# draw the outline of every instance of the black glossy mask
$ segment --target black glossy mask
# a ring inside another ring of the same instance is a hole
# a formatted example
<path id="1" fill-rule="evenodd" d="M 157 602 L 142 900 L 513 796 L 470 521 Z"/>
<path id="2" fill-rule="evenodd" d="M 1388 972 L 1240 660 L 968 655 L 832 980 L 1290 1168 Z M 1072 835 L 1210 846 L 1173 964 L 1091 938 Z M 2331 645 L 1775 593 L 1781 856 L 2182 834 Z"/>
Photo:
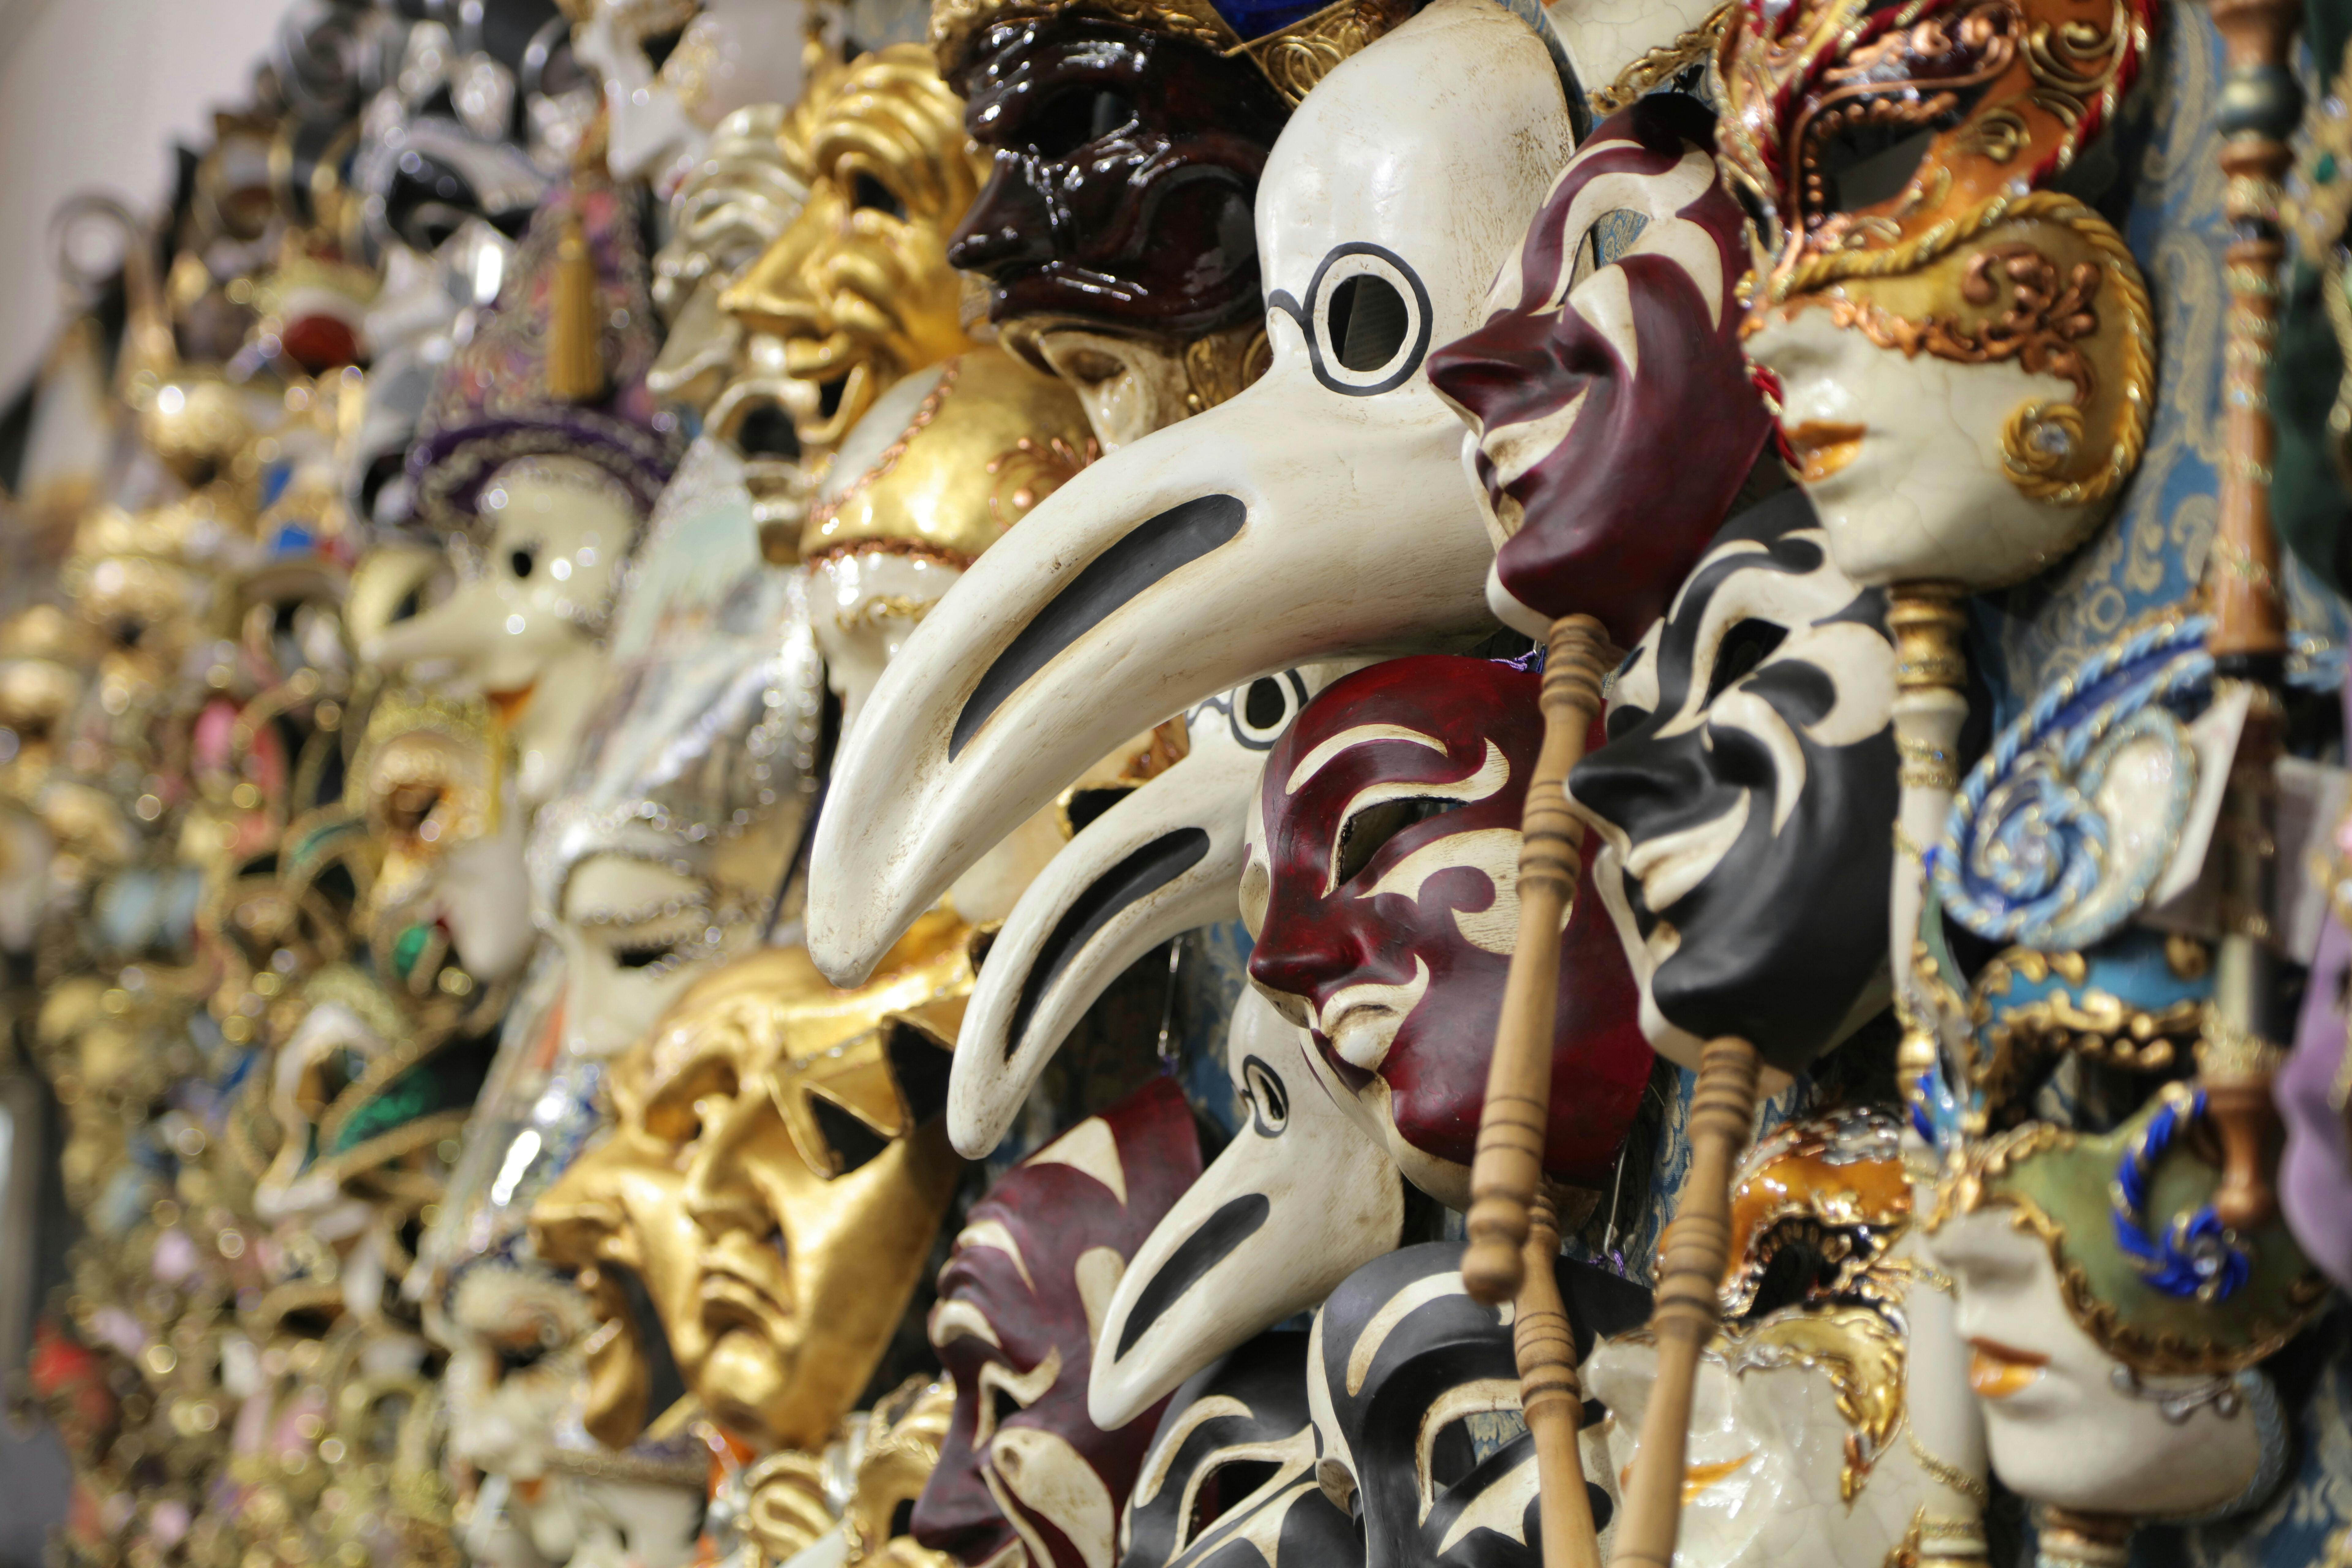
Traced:
<path id="1" fill-rule="evenodd" d="M 1801 491 L 1790 489 L 1725 525 L 1672 605 L 1618 672 L 1607 717 L 1608 742 L 1572 771 L 1569 793 L 1607 839 L 1594 876 L 1658 1016 L 1700 1041 L 1728 1034 L 1749 1038 L 1771 1064 L 1793 1072 L 1832 1042 L 1886 959 L 1885 918 L 1899 783 L 1892 728 L 1893 651 L 1884 630 L 1884 595 L 1858 589 L 1828 561 L 1823 536 Z M 1678 849 L 1658 852 L 1667 836 L 1687 836 Z M 1644 875 L 1625 875 L 1629 857 Z"/>
<path id="2" fill-rule="evenodd" d="M 1108 20 L 1067 16 L 996 26 L 954 86 L 969 100 L 965 123 L 974 141 L 996 155 L 992 175 L 949 246 L 954 266 L 989 277 L 993 321 L 1045 315 L 1076 316 L 1101 328 L 1194 335 L 1234 326 L 1263 310 L 1253 216 L 1258 177 L 1289 110 L 1255 66 L 1194 43 Z"/>
<path id="3" fill-rule="evenodd" d="M 1538 1568 L 1542 1559 L 1534 1442 L 1519 1416 L 1513 1336 L 1496 1308 L 1476 1303 L 1459 1284 L 1462 1242 L 1438 1242 L 1401 1249 L 1357 1271 L 1328 1299 L 1318 1315 L 1318 1360 L 1308 1373 L 1321 1386 L 1319 1473 L 1327 1494 L 1348 1495 L 1364 1532 L 1366 1568 Z M 1557 1267 L 1580 1361 L 1596 1335 L 1622 1332 L 1648 1320 L 1650 1293 L 1601 1270 L 1563 1258 Z M 1587 1483 L 1596 1525 L 1606 1527 L 1612 1507 L 1604 1492 Z M 1437 1292 L 1397 1313 L 1407 1293 Z"/>

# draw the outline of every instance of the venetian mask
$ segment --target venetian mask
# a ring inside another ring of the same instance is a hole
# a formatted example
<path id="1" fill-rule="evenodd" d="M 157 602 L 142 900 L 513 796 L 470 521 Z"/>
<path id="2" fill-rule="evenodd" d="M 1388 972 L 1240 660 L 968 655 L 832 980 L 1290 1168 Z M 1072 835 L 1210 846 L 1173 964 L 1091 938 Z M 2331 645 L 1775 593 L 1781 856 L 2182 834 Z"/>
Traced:
<path id="1" fill-rule="evenodd" d="M 1428 346 L 1466 331 L 1494 267 L 1572 147 L 1572 130 L 1552 59 L 1525 23 L 1481 0 L 1441 0 L 1333 70 L 1293 115 L 1267 162 L 1256 213 L 1273 363 L 1262 380 L 1230 400 L 1089 468 L 1039 507 L 927 621 L 875 689 L 868 720 L 844 747 L 834 778 L 869 809 L 831 816 L 819 826 L 810 891 L 811 951 L 830 974 L 857 974 L 963 868 L 1129 734 L 1271 669 L 1441 640 L 1486 624 L 1480 586 L 1492 553 L 1458 468 L 1459 429 L 1422 372 Z M 1297 584 L 1330 583 L 1313 616 L 1295 615 Z M 1451 88 L 1475 63 L 1486 89 L 1467 102 Z"/>
<path id="2" fill-rule="evenodd" d="M 1251 826 L 1240 903 L 1254 937 L 1251 981 L 1304 1030 L 1409 1180 L 1454 1207 L 1468 1206 L 1468 1176 L 1505 975 L 1518 935 L 1517 867 L 1527 781 L 1542 740 L 1535 675 L 1486 660 L 1431 656 L 1375 665 L 1328 688 L 1268 754 Z M 1605 1184 L 1652 1069 L 1622 954 L 1592 898 L 1578 898 L 1562 935 L 1547 1170 L 1558 1180 L 1591 1189 Z"/>
<path id="3" fill-rule="evenodd" d="M 608 130 L 607 161 L 614 178 L 671 181 L 698 154 L 709 132 L 730 113 L 750 105 L 794 102 L 802 90 L 801 47 L 805 20 L 801 5 L 767 0 L 568 0 L 578 58 L 603 78 Z"/>
<path id="4" fill-rule="evenodd" d="M 1987 1498 L 1980 1453 L 1972 1467 L 1927 1449 L 1911 1407 L 1916 1389 L 1913 1307 L 1949 1285 L 1916 1258 L 1910 1230 L 1912 1193 L 1892 1119 L 1859 1113 L 1782 1127 L 1759 1143 L 1743 1163 L 1731 1189 L 1732 1257 L 1722 1289 L 1728 1322 L 1700 1362 L 1677 1554 L 1698 1565 L 1762 1564 L 1801 1561 L 1877 1568 L 1903 1551 L 1949 1558 L 1985 1552 L 1978 1514 Z M 1587 1389 L 1609 1406 L 1609 1462 L 1621 1470 L 1630 1466 L 1656 1373 L 1657 1345 L 1645 1331 L 1600 1344 L 1583 1369 Z"/>
<path id="5" fill-rule="evenodd" d="M 1223 1560 L 1228 1551 L 1244 1562 L 1250 1550 L 1270 1563 L 1287 1552 L 1294 1559 L 1340 1565 L 1360 1553 L 1351 1521 L 1325 1496 L 1316 1479 L 1316 1438 L 1307 1408 L 1305 1374 L 1308 1336 L 1294 1331 L 1261 1335 L 1188 1380 L 1170 1401 L 1139 1473 L 1121 1529 L 1119 1568 L 1166 1568 Z"/>
<path id="6" fill-rule="evenodd" d="M 748 331 L 780 339 L 783 371 L 817 389 L 813 407 L 793 411 L 802 447 L 834 450 L 888 386 L 904 375 L 972 347 L 961 323 L 961 285 L 945 253 L 946 239 L 977 191 L 982 174 L 963 136 L 960 104 L 942 82 L 929 50 L 915 45 L 894 45 L 854 60 L 832 89 L 809 134 L 810 195 L 800 217 L 722 298 L 721 306 Z"/>
<path id="7" fill-rule="evenodd" d="M 950 260 L 990 281 L 990 314 L 1016 351 L 1076 386 L 1108 450 L 1231 395 L 1263 362 L 1260 292 L 1252 210 L 1258 178 L 1296 96 L 1278 91 L 1224 17 L 1206 4 L 1142 14 L 1091 5 L 978 4 L 939 7 L 932 37 L 947 77 L 967 100 L 966 127 L 994 161 L 988 181 L 950 241 Z M 1347 41 L 1357 47 L 1394 18 L 1383 14 Z"/>
<path id="8" fill-rule="evenodd" d="M 918 625 L 978 557 L 1092 458 L 1093 446 L 1081 413 L 1066 388 L 994 349 L 983 347 L 909 375 L 885 392 L 832 460 L 800 539 L 799 555 L 809 573 L 814 633 L 832 688 L 842 701 L 844 733 L 855 727 L 876 681 Z"/>
<path id="9" fill-rule="evenodd" d="M 1115 978 L 1156 947 L 1189 930 L 1237 917 L 1246 820 L 1266 753 L 1310 697 L 1344 670 L 1342 664 L 1285 671 L 1197 705 L 1185 717 L 1183 754 L 1084 823 L 1023 894 L 1000 931 L 965 1018 L 951 1082 L 948 1125 L 960 1151 L 975 1159 L 996 1146 L 1066 1035 Z"/>
<path id="10" fill-rule="evenodd" d="M 2352 1135 L 2345 1112 L 2347 1053 L 2352 1055 L 2352 1028 L 2347 1028 L 2343 1001 L 2347 973 L 2352 972 L 2352 942 L 2339 905 L 2326 921 L 2313 962 L 2294 1049 L 2273 1085 L 2287 1132 L 2278 1176 L 2279 1201 L 2300 1246 L 2339 1286 L 2352 1280 L 2352 1229 L 2344 1217 L 2352 1212 Z M 2333 896 L 2339 897 L 2347 886 L 2340 858 L 2348 848 L 2339 826 Z"/>
<path id="11" fill-rule="evenodd" d="M 1010 1171 L 971 1211 L 940 1280 L 929 1338 L 957 1385 L 956 1410 L 935 1470 L 915 1507 L 913 1531 L 919 1542 L 972 1566 L 1025 1562 L 1032 1568 L 1088 1568 L 1113 1562 L 1120 1519 L 1151 1436 L 1146 1425 L 1105 1433 L 1087 1416 L 1086 1394 L 1095 1332 L 1129 1258 L 1202 1168 L 1189 1106 L 1172 1080 L 1162 1078 L 1106 1113 L 1080 1123 Z"/>
<path id="12" fill-rule="evenodd" d="M 1982 588 L 2015 582 L 2063 557 L 2103 519 L 2140 454 L 2154 398 L 2152 328 L 2146 286 L 2119 234 L 2076 199 L 2040 187 L 2066 167 L 2109 118 L 2147 48 L 2144 14 L 2113 0 L 1948 0 L 1919 9 L 1871 11 L 1856 0 L 1741 13 L 1725 35 L 1717 60 L 1728 106 L 1719 139 L 1726 164 L 1755 216 L 1757 256 L 1746 342 L 1750 357 L 1777 380 L 1781 427 L 1842 571 L 1864 585 L 1940 578 Z"/>
<path id="13" fill-rule="evenodd" d="M 1803 496 L 1790 491 L 1736 517 L 1613 679 L 1606 741 L 1570 774 L 1571 805 L 1600 834 L 1591 873 L 1640 984 L 1643 1028 L 1654 1048 L 1688 1066 L 1704 1041 L 1725 1034 L 1750 1037 L 1769 1064 L 1791 1072 L 1885 1003 L 1888 978 L 1883 925 L 1896 799 L 1896 763 L 1889 722 L 1895 668 L 1876 592 L 1860 590 L 1836 568 Z"/>
<path id="14" fill-rule="evenodd" d="M 1756 459 L 1769 427 L 1738 347 L 1738 282 L 1748 265 L 1738 205 L 1721 187 L 1712 153 L 1712 121 L 1695 100 L 1670 94 L 1650 97 L 1604 121 L 1580 146 L 1537 215 L 1515 264 L 1507 262 L 1489 296 L 1486 324 L 1432 354 L 1430 380 L 1472 427 L 1463 455 L 1488 497 L 1499 545 L 1486 589 L 1490 606 L 1507 622 L 1540 639 L 1556 616 L 1596 612 L 1614 639 L 1629 644 L 1648 628 L 1712 536 Z M 1658 436 L 1675 432 L 1670 462 Z"/>
<path id="15" fill-rule="evenodd" d="M 1929 900 L 1919 924 L 1915 972 L 1933 1005 L 1937 1049 L 1909 1059 L 1913 1113 L 1937 1137 L 1947 1165 L 1927 1246 L 1958 1286 L 1958 1317 L 1995 1474 L 2032 1502 L 2125 1520 L 2241 1512 L 2268 1494 L 2284 1459 L 2274 1393 L 2259 1364 L 2299 1329 L 2326 1292 L 2278 1215 L 2231 1226 L 2216 1211 L 2225 1151 L 2197 1071 L 2241 1048 L 2216 1005 L 2216 968 L 2206 942 L 2149 922 L 2205 862 L 2216 786 L 2227 773 L 2242 698 L 2210 678 L 2209 616 L 2174 613 L 2095 650 L 2000 733 L 1957 793 L 1946 834 L 1928 857 Z"/>
<path id="16" fill-rule="evenodd" d="M 812 638 L 802 574 L 772 569 L 760 557 L 741 486 L 725 482 L 735 461 L 709 437 L 698 442 L 651 525 L 612 629 L 606 670 L 589 710 L 580 763 L 568 790 L 538 815 L 528 852 L 537 909 L 565 956 L 564 1044 L 574 1053 L 607 1058 L 630 1047 L 696 976 L 756 942 L 772 920 L 806 821 L 815 781 L 823 670 Z"/>
<path id="17" fill-rule="evenodd" d="M 1124 1427 L 1213 1360 L 1296 1313 L 1309 1310 L 1357 1268 L 1399 1246 L 1408 1223 L 1404 1184 L 1388 1150 L 1342 1104 L 1349 1097 L 1305 1037 L 1260 995 L 1246 990 L 1236 1002 L 1227 1044 L 1227 1067 L 1245 1119 L 1230 1142 L 1134 1252 L 1102 1316 L 1088 1394 L 1088 1412 L 1105 1428 Z"/>
<path id="18" fill-rule="evenodd" d="M 346 778 L 346 805 L 360 811 L 381 858 L 356 921 L 376 945 L 426 944 L 441 940 L 469 973 L 484 980 L 506 979 L 518 972 L 536 936 L 530 922 L 520 814 L 506 795 L 503 742 L 484 699 L 463 700 L 396 689 L 377 700 Z"/>
<path id="19" fill-rule="evenodd" d="M 706 977 L 614 1071 L 617 1130 L 573 1164 L 531 1210 L 531 1233 L 541 1255 L 608 1283 L 640 1279 L 681 1373 L 715 1421 L 759 1448 L 820 1448 L 873 1374 L 927 1259 L 956 1168 L 936 1118 L 944 1086 L 943 1047 L 971 976 L 965 929 L 943 919 L 912 935 L 891 971 L 855 995 L 832 992 L 796 949 L 762 950 Z M 623 1406 L 599 1410 L 592 1395 L 589 1423 L 627 1425 Z M 645 1353 L 624 1332 L 611 1352 L 619 1361 Z M 600 1300 L 608 1322 L 626 1320 Z"/>
<path id="20" fill-rule="evenodd" d="M 1370 1263 L 1339 1287 L 1317 1313 L 1308 1351 L 1308 1401 L 1319 1443 L 1317 1476 L 1330 1502 L 1360 1521 L 1366 1568 L 1418 1563 L 1535 1564 L 1541 1560 L 1534 1442 L 1518 1412 L 1518 1379 L 1509 1328 L 1496 1309 L 1472 1300 L 1460 1282 L 1461 1243 L 1439 1242 L 1404 1248 Z M 1650 1310 L 1647 1292 L 1610 1274 L 1563 1259 L 1559 1268 L 1571 1332 L 1580 1345 L 1641 1322 Z M 1586 1482 L 1596 1526 L 1607 1528 L 1614 1503 L 1604 1489 Z M 1606 1474 L 1606 1465 L 1585 1458 L 1586 1474 Z"/>

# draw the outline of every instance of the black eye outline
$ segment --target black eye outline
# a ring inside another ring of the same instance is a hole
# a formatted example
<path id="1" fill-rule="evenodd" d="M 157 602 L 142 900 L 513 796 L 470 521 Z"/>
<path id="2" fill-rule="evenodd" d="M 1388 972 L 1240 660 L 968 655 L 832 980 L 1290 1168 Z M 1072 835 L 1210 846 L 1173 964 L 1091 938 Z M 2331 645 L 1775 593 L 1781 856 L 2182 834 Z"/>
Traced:
<path id="1" fill-rule="evenodd" d="M 1294 668 L 1252 681 L 1228 713 L 1234 742 L 1251 751 L 1271 751 L 1309 699 L 1303 678 Z M 1269 722 L 1261 722 L 1256 716 L 1263 698 L 1280 704 L 1281 711 Z"/>
<path id="2" fill-rule="evenodd" d="M 1242 1075 L 1255 1131 L 1264 1138 L 1279 1137 L 1286 1128 L 1288 1094 L 1279 1075 L 1262 1058 L 1253 1056 L 1244 1058 Z"/>
<path id="3" fill-rule="evenodd" d="M 1309 285 L 1304 307 L 1286 291 L 1276 290 L 1268 296 L 1268 309 L 1289 315 L 1306 338 L 1315 375 L 1326 388 L 1348 396 L 1377 396 L 1404 384 L 1421 367 L 1430 347 L 1433 326 L 1430 296 L 1423 283 L 1403 258 L 1382 247 L 1368 242 L 1351 242 L 1334 247 L 1320 263 Z M 1335 343 L 1325 353 L 1331 334 L 1329 314 L 1341 283 L 1369 275 L 1389 283 L 1407 304 L 1407 323 L 1402 349 L 1380 368 L 1385 371 L 1375 382 L 1345 379 L 1374 373 L 1351 371 L 1339 361 L 1339 346 Z"/>

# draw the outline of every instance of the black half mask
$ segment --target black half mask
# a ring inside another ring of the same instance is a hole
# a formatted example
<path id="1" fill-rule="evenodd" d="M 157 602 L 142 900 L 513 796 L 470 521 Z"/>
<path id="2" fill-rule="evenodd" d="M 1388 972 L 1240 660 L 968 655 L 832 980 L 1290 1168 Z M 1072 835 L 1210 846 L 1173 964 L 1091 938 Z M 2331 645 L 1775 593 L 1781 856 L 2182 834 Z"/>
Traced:
<path id="1" fill-rule="evenodd" d="M 1890 718 L 1895 668 L 1880 592 L 1860 590 L 1829 562 L 1823 534 L 1801 492 L 1791 489 L 1728 521 L 1674 602 L 1614 676 L 1606 719 L 1608 741 L 1571 772 L 1570 795 L 1603 838 L 1593 873 L 1643 992 L 1643 1025 L 1655 1048 L 1687 1063 L 1700 1042 L 1728 1034 L 1748 1038 L 1773 1066 L 1795 1071 L 1884 999 L 1885 918 L 1899 783 Z"/>
<path id="2" fill-rule="evenodd" d="M 975 141 L 996 156 L 992 175 L 949 247 L 954 266 L 990 278 L 992 320 L 1072 315 L 1108 329 L 1195 334 L 1234 327 L 1263 310 L 1253 212 L 1258 177 L 1289 110 L 1255 64 L 1191 41 L 1108 19 L 1066 15 L 992 27 L 955 84 L 969 100 L 965 124 Z"/>
<path id="3" fill-rule="evenodd" d="M 1361 1562 L 1362 1550 L 1354 1523 L 1325 1496 L 1316 1479 L 1317 1439 L 1307 1407 L 1306 1375 L 1308 1334 L 1272 1332 L 1250 1341 L 1187 1381 L 1172 1397 L 1144 1461 L 1124 1521 L 1120 1568 L 1269 1568 L 1280 1560 L 1340 1568 Z"/>
<path id="4" fill-rule="evenodd" d="M 1511 1332 L 1497 1310 L 1469 1298 L 1459 1279 L 1463 1243 L 1437 1242 L 1404 1248 L 1366 1266 L 1339 1287 L 1318 1311 L 1310 1354 L 1310 1400 L 1321 1448 L 1318 1477 L 1334 1502 L 1346 1499 L 1363 1532 L 1366 1568 L 1538 1568 L 1541 1562 L 1535 1447 L 1518 1411 L 1518 1380 Z M 1597 1335 L 1621 1332 L 1647 1321 L 1649 1292 L 1592 1267 L 1562 1258 L 1556 1265 L 1580 1362 Z M 1595 1524 L 1606 1528 L 1612 1505 L 1601 1489 L 1587 1482 Z"/>

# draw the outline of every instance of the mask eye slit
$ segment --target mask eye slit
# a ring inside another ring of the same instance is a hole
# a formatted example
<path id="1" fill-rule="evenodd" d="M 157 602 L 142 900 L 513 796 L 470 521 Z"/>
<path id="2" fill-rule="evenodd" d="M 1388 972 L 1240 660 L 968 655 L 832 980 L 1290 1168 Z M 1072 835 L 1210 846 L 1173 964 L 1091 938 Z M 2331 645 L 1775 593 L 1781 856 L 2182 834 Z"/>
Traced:
<path id="1" fill-rule="evenodd" d="M 1355 879 L 1391 840 L 1406 829 L 1441 815 L 1461 808 L 1463 801 L 1439 797 L 1413 797 L 1380 802 L 1353 814 L 1343 826 L 1338 849 L 1336 880 L 1342 885 Z"/>
<path id="2" fill-rule="evenodd" d="M 1754 671 L 1780 646 L 1788 635 L 1785 627 L 1754 617 L 1744 618 L 1727 628 L 1717 644 L 1712 663 L 1705 701 L 1711 704 L 1722 692 Z"/>

